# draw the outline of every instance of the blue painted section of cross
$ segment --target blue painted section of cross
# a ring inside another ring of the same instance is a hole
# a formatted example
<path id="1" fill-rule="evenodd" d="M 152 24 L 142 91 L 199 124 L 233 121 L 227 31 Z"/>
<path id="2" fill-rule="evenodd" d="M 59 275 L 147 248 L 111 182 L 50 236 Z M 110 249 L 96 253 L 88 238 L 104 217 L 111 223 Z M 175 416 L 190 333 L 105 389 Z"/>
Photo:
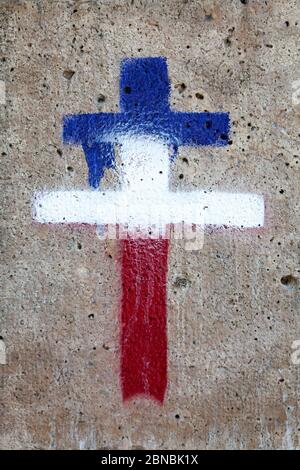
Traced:
<path id="1" fill-rule="evenodd" d="M 228 113 L 219 112 L 215 113 L 203 112 L 198 113 L 178 112 L 172 110 L 169 105 L 170 85 L 166 59 L 162 57 L 149 58 L 126 59 L 121 63 L 120 84 L 120 113 L 107 113 L 68 115 L 64 118 L 63 137 L 64 142 L 69 144 L 82 145 L 85 155 L 89 172 L 89 185 L 97 189 L 104 174 L 104 170 L 114 166 L 114 144 L 119 142 L 124 135 L 137 136 L 156 136 L 173 148 L 175 156 L 178 146 L 227 145 L 230 123 Z"/>

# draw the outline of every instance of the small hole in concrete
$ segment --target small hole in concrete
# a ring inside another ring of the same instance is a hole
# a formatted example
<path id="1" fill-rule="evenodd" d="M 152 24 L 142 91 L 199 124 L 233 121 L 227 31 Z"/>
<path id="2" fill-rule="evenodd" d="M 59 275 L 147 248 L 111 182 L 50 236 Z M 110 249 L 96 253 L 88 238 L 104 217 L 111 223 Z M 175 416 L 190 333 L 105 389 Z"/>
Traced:
<path id="1" fill-rule="evenodd" d="M 185 91 L 186 87 L 185 83 L 181 83 L 176 85 L 175 84 L 175 88 L 179 90 L 179 93 L 183 93 Z"/>
<path id="2" fill-rule="evenodd" d="M 294 276 L 290 274 L 288 275 L 286 275 L 281 278 L 281 284 L 287 288 L 287 289 L 292 290 L 296 289 L 298 285 L 298 279 Z"/>
<path id="3" fill-rule="evenodd" d="M 82 248 L 82 244 L 79 242 L 77 242 L 77 246 L 78 250 L 81 250 Z"/>
<path id="4" fill-rule="evenodd" d="M 183 287 L 187 287 L 188 283 L 188 279 L 181 277 L 177 277 L 175 280 L 174 285 L 176 288 Z"/>
<path id="5" fill-rule="evenodd" d="M 72 173 L 74 170 L 72 166 L 68 166 L 67 169 L 68 172 Z"/>
<path id="6" fill-rule="evenodd" d="M 204 95 L 201 93 L 197 92 L 195 95 L 197 99 L 203 100 L 204 99 Z"/>
<path id="7" fill-rule="evenodd" d="M 71 80 L 75 73 L 74 71 L 70 70 L 65 70 L 63 73 L 63 77 L 67 79 L 67 80 Z"/>
<path id="8" fill-rule="evenodd" d="M 183 179 L 184 177 L 184 175 L 183 174 L 179 174 L 179 179 Z"/>
<path id="9" fill-rule="evenodd" d="M 101 103 L 104 102 L 106 98 L 105 97 L 103 94 L 100 94 L 98 97 L 97 101 L 99 102 L 97 103 Z"/>
<path id="10" fill-rule="evenodd" d="M 89 314 L 88 317 L 90 319 L 94 319 L 94 314 Z"/>

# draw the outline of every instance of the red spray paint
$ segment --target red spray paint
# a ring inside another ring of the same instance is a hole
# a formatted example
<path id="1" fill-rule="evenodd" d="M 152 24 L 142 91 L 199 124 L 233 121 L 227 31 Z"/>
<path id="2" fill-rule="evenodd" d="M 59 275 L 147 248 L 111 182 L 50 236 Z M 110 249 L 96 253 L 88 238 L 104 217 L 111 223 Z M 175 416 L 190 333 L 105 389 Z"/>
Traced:
<path id="1" fill-rule="evenodd" d="M 121 241 L 122 265 L 122 294 L 121 317 L 121 378 L 123 399 L 127 400 L 136 395 L 142 395 L 163 402 L 167 383 L 167 315 L 166 311 L 167 295 L 166 285 L 167 279 L 168 255 L 169 239 L 128 239 Z"/>

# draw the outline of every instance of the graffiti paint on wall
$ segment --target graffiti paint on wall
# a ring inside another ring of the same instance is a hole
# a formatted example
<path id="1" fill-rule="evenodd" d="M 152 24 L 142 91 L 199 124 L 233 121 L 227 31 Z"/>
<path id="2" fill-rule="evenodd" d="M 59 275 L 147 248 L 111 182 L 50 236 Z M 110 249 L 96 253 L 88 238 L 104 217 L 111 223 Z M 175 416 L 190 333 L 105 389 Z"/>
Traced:
<path id="1" fill-rule="evenodd" d="M 169 173 L 170 163 L 176 156 L 179 146 L 224 146 L 228 144 L 230 127 L 229 113 L 193 113 L 172 111 L 169 105 L 170 88 L 166 58 L 153 58 L 127 59 L 122 62 L 120 80 L 120 112 L 76 115 L 67 116 L 64 120 L 63 139 L 67 144 L 81 145 L 84 151 L 88 167 L 89 190 L 41 192 L 34 196 L 34 219 L 41 223 L 85 223 L 98 225 L 109 224 L 126 227 L 126 236 L 120 243 L 122 254 L 122 295 L 120 320 L 121 366 L 121 379 L 123 398 L 128 399 L 136 395 L 142 395 L 163 402 L 167 384 L 166 290 L 169 241 L 167 226 L 180 223 L 201 225 L 229 226 L 241 228 L 260 227 L 264 225 L 264 198 L 260 195 L 245 193 L 214 192 L 202 190 L 189 192 L 169 191 Z M 122 162 L 122 188 L 118 191 L 101 191 L 99 187 L 106 168 L 115 168 L 115 148 L 117 144 Z M 155 236 L 149 237 L 149 227 L 155 227 Z"/>

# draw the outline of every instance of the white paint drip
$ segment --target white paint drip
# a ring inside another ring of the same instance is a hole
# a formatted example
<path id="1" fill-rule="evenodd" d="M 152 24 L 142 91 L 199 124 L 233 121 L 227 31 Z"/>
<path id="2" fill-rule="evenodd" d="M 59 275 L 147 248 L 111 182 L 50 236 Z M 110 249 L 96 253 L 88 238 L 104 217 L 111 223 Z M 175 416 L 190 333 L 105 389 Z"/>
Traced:
<path id="1" fill-rule="evenodd" d="M 241 228 L 258 227 L 264 225 L 264 196 L 247 193 L 211 192 L 204 191 L 180 192 L 173 192 L 168 189 L 169 175 L 169 163 L 168 148 L 166 144 L 148 137 L 124 139 L 121 144 L 120 151 L 122 163 L 123 186 L 121 191 L 80 190 L 70 191 L 55 191 L 43 193 L 36 193 L 34 201 L 34 219 L 41 223 L 83 223 L 99 225 L 106 224 L 128 224 L 129 228 L 137 227 L 144 228 L 154 225 L 160 227 L 183 222 L 187 224 L 230 226 Z"/>
<path id="2" fill-rule="evenodd" d="M 0 339 L 0 363 L 1 365 L 5 365 L 6 363 L 6 347 L 4 342 L 3 339 Z"/>
<path id="3" fill-rule="evenodd" d="M 0 105 L 5 105 L 6 101 L 6 89 L 5 82 L 2 80 L 0 80 Z"/>
<path id="4" fill-rule="evenodd" d="M 299 443 L 299 435 L 297 431 L 298 425 L 297 419 L 297 415 L 295 412 L 295 407 L 288 402 L 288 395 L 286 391 L 283 391 L 282 401 L 285 407 L 286 420 L 285 423 L 285 433 L 283 437 L 282 444 L 282 449 L 287 450 L 300 450 Z"/>

